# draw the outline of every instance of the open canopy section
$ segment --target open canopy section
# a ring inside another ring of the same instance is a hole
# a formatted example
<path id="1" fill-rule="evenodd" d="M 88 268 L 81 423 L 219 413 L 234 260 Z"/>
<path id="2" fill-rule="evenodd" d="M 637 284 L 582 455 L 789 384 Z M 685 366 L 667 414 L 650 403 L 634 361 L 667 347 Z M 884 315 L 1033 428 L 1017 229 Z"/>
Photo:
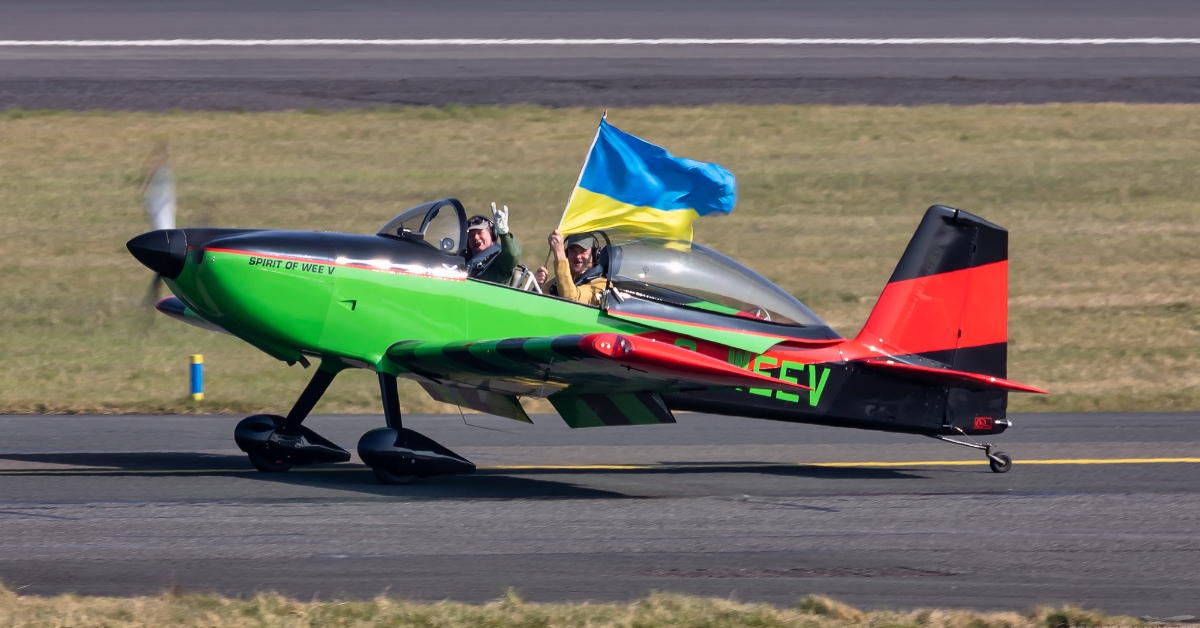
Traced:
<path id="1" fill-rule="evenodd" d="M 423 242 L 444 253 L 459 254 L 466 246 L 466 218 L 465 209 L 457 199 L 449 198 L 424 204 L 405 211 L 388 221 L 377 233 L 381 235 Z"/>
<path id="2" fill-rule="evenodd" d="M 615 286 L 620 290 L 644 298 L 725 315 L 784 325 L 826 326 L 815 314 L 794 297 L 759 274 L 721 253 L 692 242 L 656 239 L 639 239 L 610 246 L 611 251 L 603 257 L 611 266 L 608 270 Z"/>

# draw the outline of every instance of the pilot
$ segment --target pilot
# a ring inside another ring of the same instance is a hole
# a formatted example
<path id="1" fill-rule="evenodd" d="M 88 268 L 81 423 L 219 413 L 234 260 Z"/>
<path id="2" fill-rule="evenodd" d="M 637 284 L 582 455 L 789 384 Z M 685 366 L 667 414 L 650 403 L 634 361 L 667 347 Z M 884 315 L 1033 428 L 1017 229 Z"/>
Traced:
<path id="1" fill-rule="evenodd" d="M 507 284 L 511 281 L 514 271 L 521 260 L 521 245 L 509 230 L 508 219 L 509 208 L 498 209 L 493 201 L 491 208 L 493 220 L 481 215 L 474 216 L 468 220 L 467 249 L 466 257 L 467 271 L 469 277 L 493 283 Z"/>
<path id="2" fill-rule="evenodd" d="M 560 231 L 556 229 L 547 239 L 555 259 L 555 280 L 546 286 L 549 271 L 544 267 L 539 268 L 535 277 L 546 293 L 562 297 L 587 305 L 598 305 L 606 286 L 603 267 L 596 265 L 597 253 L 597 239 L 589 233 L 570 235 L 565 241 Z M 564 281 L 565 277 L 570 277 L 571 281 Z"/>

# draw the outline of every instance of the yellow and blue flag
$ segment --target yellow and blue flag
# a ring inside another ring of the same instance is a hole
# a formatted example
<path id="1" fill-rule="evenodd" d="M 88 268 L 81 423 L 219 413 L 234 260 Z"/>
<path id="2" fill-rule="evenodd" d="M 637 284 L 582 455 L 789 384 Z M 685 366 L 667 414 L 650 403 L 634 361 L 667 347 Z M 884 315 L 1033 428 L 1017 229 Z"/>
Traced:
<path id="1" fill-rule="evenodd" d="M 736 203 L 736 181 L 734 176 L 722 166 L 673 156 L 663 148 L 621 131 L 602 119 L 591 149 L 560 224 L 560 229 L 565 235 L 603 230 L 619 232 L 630 237 L 652 237 L 691 241 L 693 233 L 692 223 L 696 218 L 714 213 L 729 214 Z"/>

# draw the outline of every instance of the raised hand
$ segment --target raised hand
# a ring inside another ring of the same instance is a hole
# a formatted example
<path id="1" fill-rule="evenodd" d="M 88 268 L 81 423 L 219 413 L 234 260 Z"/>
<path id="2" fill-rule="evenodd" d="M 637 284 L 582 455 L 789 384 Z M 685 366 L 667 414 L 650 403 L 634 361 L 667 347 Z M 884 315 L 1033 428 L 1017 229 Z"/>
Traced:
<path id="1" fill-rule="evenodd" d="M 497 209 L 496 202 L 491 202 L 491 209 L 493 216 L 493 222 L 497 236 L 509 233 L 509 225 L 508 221 L 509 213 L 509 209 L 505 204 L 502 209 Z"/>

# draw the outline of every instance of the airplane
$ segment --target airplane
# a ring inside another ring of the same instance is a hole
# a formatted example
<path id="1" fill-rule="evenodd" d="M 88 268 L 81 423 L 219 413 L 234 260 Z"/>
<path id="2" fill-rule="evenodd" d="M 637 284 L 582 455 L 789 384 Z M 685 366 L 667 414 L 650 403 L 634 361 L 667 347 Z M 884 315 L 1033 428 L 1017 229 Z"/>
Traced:
<path id="1" fill-rule="evenodd" d="M 530 423 L 519 398 L 546 398 L 571 428 L 675 423 L 674 412 L 686 411 L 920 435 L 982 450 L 995 473 L 1008 472 L 1012 457 L 971 436 L 999 434 L 1012 425 L 1006 416 L 1008 392 L 1047 392 L 1007 379 L 1008 232 L 966 211 L 940 205 L 928 208 L 862 330 L 854 338 L 843 338 L 796 298 L 737 261 L 699 243 L 650 239 L 619 240 L 597 231 L 606 289 L 599 305 L 585 305 L 539 292 L 526 271 L 509 286 L 469 279 L 464 268 L 468 216 L 461 201 L 449 197 L 401 212 L 374 234 L 227 228 L 174 228 L 174 203 L 157 202 L 172 215 L 151 217 L 156 228 L 127 242 L 129 252 L 164 281 L 174 295 L 158 301 L 157 310 L 177 320 L 237 337 L 288 365 L 320 363 L 287 416 L 259 414 L 240 420 L 234 440 L 260 472 L 284 472 L 298 465 L 350 461 L 350 453 L 302 424 L 339 371 L 358 368 L 377 372 L 385 425 L 367 432 L 357 443 L 358 456 L 383 484 L 406 484 L 418 478 L 474 472 L 475 465 L 434 440 L 403 426 L 397 378 L 414 380 L 437 401 Z"/>

